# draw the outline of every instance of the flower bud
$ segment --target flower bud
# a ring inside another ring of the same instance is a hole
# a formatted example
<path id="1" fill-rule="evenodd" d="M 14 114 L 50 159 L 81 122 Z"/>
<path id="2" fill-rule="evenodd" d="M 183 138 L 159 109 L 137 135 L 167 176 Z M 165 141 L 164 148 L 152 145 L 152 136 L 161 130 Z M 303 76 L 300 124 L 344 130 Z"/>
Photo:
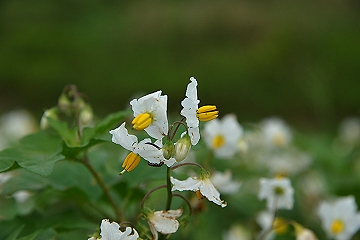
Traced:
<path id="1" fill-rule="evenodd" d="M 175 148 L 173 143 L 174 142 L 168 141 L 163 145 L 162 149 L 164 158 L 168 160 L 172 157 L 174 156 L 175 152 Z"/>
<path id="2" fill-rule="evenodd" d="M 58 119 L 58 109 L 57 107 L 53 107 L 51 108 L 46 110 L 43 114 L 40 121 L 40 128 L 44 130 L 45 129 L 49 128 L 50 126 L 48 119 L 49 118 L 54 119 Z"/>
<path id="3" fill-rule="evenodd" d="M 182 161 L 186 158 L 191 147 L 191 140 L 189 135 L 188 134 L 184 134 L 175 144 L 175 158 L 177 162 L 181 162 Z"/>

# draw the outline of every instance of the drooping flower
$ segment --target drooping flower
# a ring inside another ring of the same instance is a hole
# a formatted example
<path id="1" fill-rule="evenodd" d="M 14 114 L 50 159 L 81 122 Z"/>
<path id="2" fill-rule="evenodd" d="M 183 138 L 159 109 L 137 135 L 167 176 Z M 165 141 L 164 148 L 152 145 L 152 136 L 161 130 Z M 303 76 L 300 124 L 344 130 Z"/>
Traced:
<path id="1" fill-rule="evenodd" d="M 322 222 L 323 229 L 325 230 L 329 237 L 331 237 L 337 240 L 347 240 L 351 239 L 354 234 L 360 229 L 360 214 L 357 210 L 356 202 L 354 196 L 348 196 L 339 198 L 332 202 L 324 202 L 320 203 L 318 210 L 318 214 Z"/>
<path id="2" fill-rule="evenodd" d="M 290 179 L 283 177 L 277 177 L 272 179 L 262 178 L 260 180 L 260 188 L 258 196 L 260 200 L 266 199 L 267 203 L 267 210 L 272 211 L 278 209 L 287 209 L 289 210 L 293 208 L 294 200 L 294 190 L 291 184 Z"/>
<path id="3" fill-rule="evenodd" d="M 279 147 L 283 147 L 287 146 L 290 142 L 292 137 L 291 131 L 287 125 L 283 120 L 279 118 L 273 117 L 274 118 L 269 118 L 262 121 L 260 125 L 264 135 L 265 140 L 268 144 L 270 146 Z"/>
<path id="4" fill-rule="evenodd" d="M 220 194 L 219 192 L 214 186 L 207 175 L 205 174 L 200 174 L 200 177 L 190 177 L 183 181 L 178 180 L 172 177 L 170 178 L 172 185 L 173 183 L 172 191 L 179 190 L 177 191 L 182 191 L 187 190 L 197 192 L 197 194 L 200 194 L 205 197 L 209 200 L 222 207 L 226 207 L 227 203 L 224 201 L 220 199 Z"/>
<path id="5" fill-rule="evenodd" d="M 217 117 L 218 117 L 218 112 L 216 106 L 212 106 L 208 105 L 199 108 L 198 105 L 200 102 L 197 95 L 197 81 L 194 77 L 190 77 L 190 82 L 187 87 L 185 99 L 181 103 L 183 108 L 181 111 L 181 115 L 185 117 L 188 129 L 188 133 L 191 139 L 192 145 L 196 145 L 200 139 L 199 126 L 199 121 L 209 121 Z"/>
<path id="6" fill-rule="evenodd" d="M 232 174 L 230 170 L 229 169 L 224 172 L 222 172 L 216 171 L 212 174 L 210 179 L 213 184 L 219 191 L 220 192 L 224 194 L 229 194 L 236 193 L 239 189 L 241 185 L 242 184 L 238 181 L 236 181 L 232 180 Z"/>
<path id="7" fill-rule="evenodd" d="M 119 126 L 119 127 L 115 129 L 110 131 L 110 134 L 112 134 L 112 141 L 115 143 L 120 145 L 131 152 L 127 157 L 128 161 L 127 163 L 125 160 L 123 166 L 125 171 L 130 171 L 134 169 L 139 162 L 139 156 L 143 158 L 148 161 L 150 165 L 161 165 L 165 163 L 168 167 L 172 166 L 176 162 L 175 158 L 165 159 L 163 155 L 161 139 L 158 140 L 153 143 L 152 144 L 151 139 L 147 138 L 139 142 L 135 135 L 130 135 L 125 127 L 125 122 Z"/>
<path id="8" fill-rule="evenodd" d="M 175 209 L 177 210 L 159 211 L 154 211 L 156 212 L 149 211 L 146 215 L 147 220 L 148 218 L 148 223 L 153 236 L 153 239 L 156 240 L 158 239 L 158 232 L 162 233 L 163 234 L 171 234 L 176 232 L 179 226 L 179 222 L 175 219 L 181 216 L 183 211 L 182 209 Z"/>
<path id="9" fill-rule="evenodd" d="M 212 121 L 205 124 L 204 131 L 204 139 L 209 148 L 213 149 L 215 155 L 220 158 L 229 158 L 233 157 L 238 150 L 238 144 L 240 139 L 243 134 L 243 130 L 242 127 L 237 120 L 236 115 L 229 114 L 224 116 L 221 120 L 215 119 Z"/>
<path id="10" fill-rule="evenodd" d="M 101 238 L 98 238 L 92 237 L 87 240 L 96 240 L 100 239 L 105 240 L 137 240 L 139 237 L 139 235 L 135 229 L 130 227 L 126 227 L 124 232 L 120 230 L 120 226 L 117 222 L 112 222 L 110 223 L 108 219 L 103 219 L 100 227 L 101 231 L 100 236 L 101 234 Z"/>
<path id="11" fill-rule="evenodd" d="M 144 130 L 152 137 L 158 139 L 162 138 L 168 134 L 167 106 L 167 95 L 161 95 L 161 91 L 158 91 L 151 94 L 146 95 L 138 99 L 133 99 L 130 104 L 134 113 L 134 118 L 132 122 L 134 129 L 139 130 Z"/>

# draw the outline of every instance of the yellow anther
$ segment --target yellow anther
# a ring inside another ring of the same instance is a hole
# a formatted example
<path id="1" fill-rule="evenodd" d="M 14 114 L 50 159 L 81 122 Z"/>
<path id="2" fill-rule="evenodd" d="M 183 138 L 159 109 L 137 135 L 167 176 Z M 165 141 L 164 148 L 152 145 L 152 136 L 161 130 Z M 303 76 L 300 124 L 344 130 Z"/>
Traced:
<path id="1" fill-rule="evenodd" d="M 221 135 L 217 135 L 213 138 L 212 142 L 212 146 L 214 150 L 215 149 L 222 147 L 225 143 L 225 140 L 223 136 Z"/>
<path id="2" fill-rule="evenodd" d="M 148 113 L 144 113 L 137 115 L 133 120 L 132 122 L 134 130 L 135 129 L 138 130 L 143 130 L 149 126 L 152 123 L 153 119 L 152 115 Z"/>
<path id="3" fill-rule="evenodd" d="M 122 165 L 122 167 L 125 169 L 119 174 L 123 174 L 125 171 L 129 172 L 133 170 L 139 163 L 140 161 L 140 157 L 139 155 L 132 152 L 130 152 L 125 159 Z"/>
<path id="4" fill-rule="evenodd" d="M 337 219 L 335 220 L 331 223 L 330 230 L 330 232 L 334 234 L 341 234 L 339 233 L 343 232 L 344 228 L 344 224 L 342 220 Z"/>
<path id="5" fill-rule="evenodd" d="M 205 197 L 201 194 L 200 190 L 197 190 L 196 193 L 196 195 L 199 201 L 200 200 L 204 198 Z"/>
<path id="6" fill-rule="evenodd" d="M 212 120 L 218 117 L 219 110 L 218 112 L 216 106 L 210 105 L 200 107 L 197 111 L 197 117 L 200 121 L 204 121 L 203 122 Z"/>
<path id="7" fill-rule="evenodd" d="M 273 230 L 277 233 L 275 234 L 282 235 L 286 233 L 288 228 L 288 223 L 282 218 L 278 218 L 278 217 L 274 219 L 273 224 Z"/>

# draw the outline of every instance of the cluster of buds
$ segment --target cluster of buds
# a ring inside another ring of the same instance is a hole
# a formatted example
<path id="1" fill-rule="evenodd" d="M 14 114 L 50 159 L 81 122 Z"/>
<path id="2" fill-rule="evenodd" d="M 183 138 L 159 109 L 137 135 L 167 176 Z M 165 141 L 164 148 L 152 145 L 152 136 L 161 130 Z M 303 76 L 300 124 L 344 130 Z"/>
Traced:
<path id="1" fill-rule="evenodd" d="M 125 127 L 125 123 L 123 123 L 117 128 L 110 131 L 113 142 L 120 145 L 131 152 L 126 158 L 122 166 L 124 169 L 121 173 L 132 171 L 139 163 L 141 158 L 145 159 L 149 165 L 158 167 L 164 165 L 171 167 L 174 163 L 183 161 L 187 156 L 192 146 L 197 144 L 200 138 L 199 125 L 199 121 L 209 121 L 218 117 L 218 111 L 216 106 L 211 105 L 198 107 L 199 101 L 197 97 L 197 80 L 192 76 L 187 87 L 185 99 L 181 103 L 183 109 L 181 110 L 182 120 L 174 123 L 169 127 L 167 116 L 167 95 L 162 95 L 162 91 L 158 91 L 133 100 L 130 102 L 133 112 L 134 118 L 131 123 L 134 130 L 144 130 L 150 137 L 139 141 L 135 135 L 131 135 Z M 181 125 L 186 129 L 178 140 L 174 141 L 176 133 Z M 162 142 L 165 137 L 166 140 L 164 144 Z"/>

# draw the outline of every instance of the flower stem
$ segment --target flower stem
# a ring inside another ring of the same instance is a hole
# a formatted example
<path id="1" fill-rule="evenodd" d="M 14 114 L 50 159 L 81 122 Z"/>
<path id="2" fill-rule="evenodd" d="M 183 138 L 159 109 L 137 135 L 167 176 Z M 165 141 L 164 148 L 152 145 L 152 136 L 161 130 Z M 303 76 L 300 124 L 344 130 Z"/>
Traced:
<path id="1" fill-rule="evenodd" d="M 116 214 L 117 222 L 122 222 L 122 215 L 120 210 L 115 203 L 115 202 L 111 195 L 110 194 L 109 190 L 99 175 L 89 162 L 87 156 L 85 156 L 84 159 L 84 161 L 81 161 L 87 168 L 96 180 L 103 192 L 106 197 L 109 201 Z"/>
<path id="2" fill-rule="evenodd" d="M 171 170 L 172 170 L 169 166 L 167 169 L 167 197 L 166 207 L 165 209 L 166 211 L 170 210 L 172 199 L 172 195 L 173 197 L 171 190 L 171 180 L 170 182 Z"/>

